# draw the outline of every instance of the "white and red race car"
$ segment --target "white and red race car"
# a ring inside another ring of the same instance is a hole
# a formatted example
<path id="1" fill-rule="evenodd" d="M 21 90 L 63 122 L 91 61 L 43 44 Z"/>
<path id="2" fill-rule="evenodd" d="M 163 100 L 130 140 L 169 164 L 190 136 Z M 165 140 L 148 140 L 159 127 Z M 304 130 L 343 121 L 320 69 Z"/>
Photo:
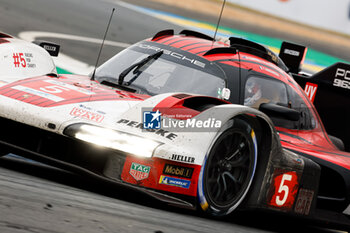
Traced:
<path id="1" fill-rule="evenodd" d="M 213 39 L 197 32 L 185 31 L 175 36 L 172 31 L 166 30 L 123 51 L 97 69 L 92 77 L 75 75 L 57 75 L 50 55 L 42 48 L 0 33 L 0 123 L 2 130 L 0 137 L 1 154 L 13 153 L 79 173 L 94 175 L 128 187 L 135 188 L 166 202 L 188 208 L 199 208 L 213 215 L 226 215 L 237 209 L 260 209 L 286 213 L 296 216 L 320 219 L 319 213 L 330 212 L 343 222 L 348 220 L 342 212 L 349 206 L 349 168 L 343 162 L 345 158 L 350 161 L 349 154 L 338 150 L 332 143 L 326 134 L 314 108 L 293 78 L 286 73 L 286 68 L 281 59 L 263 46 L 242 39 L 231 38 L 231 45 L 213 41 Z M 58 48 L 53 44 L 43 42 L 40 44 L 52 53 L 57 53 Z M 340 185 L 333 192 L 324 189 L 333 183 Z M 332 181 L 324 179 L 328 173 L 321 174 L 321 168 L 334 177 Z M 294 103 L 302 103 L 310 108 L 298 109 Z M 331 157 L 335 153 L 342 156 L 342 160 Z"/>

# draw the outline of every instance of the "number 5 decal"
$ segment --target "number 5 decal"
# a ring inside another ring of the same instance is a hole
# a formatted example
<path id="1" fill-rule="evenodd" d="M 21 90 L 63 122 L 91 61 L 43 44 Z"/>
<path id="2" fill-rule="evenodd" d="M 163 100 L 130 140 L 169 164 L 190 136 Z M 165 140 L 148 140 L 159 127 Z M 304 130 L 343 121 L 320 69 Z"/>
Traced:
<path id="1" fill-rule="evenodd" d="M 298 189 L 298 176 L 296 172 L 283 172 L 280 170 L 276 170 L 273 176 L 273 180 L 271 184 L 270 192 L 270 196 L 272 196 L 270 199 L 269 204 L 273 206 L 286 209 L 286 208 L 289 209 L 293 206 Z"/>
<path id="2" fill-rule="evenodd" d="M 285 203 L 288 197 L 289 193 L 289 189 L 288 185 L 285 184 L 285 181 L 291 181 L 292 179 L 292 175 L 287 174 L 283 174 L 282 178 L 277 194 L 276 199 L 275 201 L 278 206 L 283 206 Z M 281 198 L 282 196 L 282 200 Z"/>
<path id="3" fill-rule="evenodd" d="M 55 94 L 60 93 L 64 91 L 69 91 L 70 89 L 60 86 L 53 86 L 55 85 L 51 86 L 41 87 L 40 90 L 46 92 L 46 93 L 50 93 Z"/>

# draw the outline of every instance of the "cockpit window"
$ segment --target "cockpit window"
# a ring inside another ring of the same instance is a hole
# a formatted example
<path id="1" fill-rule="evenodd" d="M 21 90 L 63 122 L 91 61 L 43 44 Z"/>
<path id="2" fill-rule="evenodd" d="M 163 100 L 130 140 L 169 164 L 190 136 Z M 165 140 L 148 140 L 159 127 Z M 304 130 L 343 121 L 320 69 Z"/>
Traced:
<path id="1" fill-rule="evenodd" d="M 273 121 L 276 126 L 292 129 L 313 129 L 315 126 L 315 121 L 311 113 L 310 109 L 307 108 L 306 105 L 302 99 L 292 88 L 277 80 L 271 79 L 256 76 L 252 76 L 247 79 L 245 86 L 244 105 L 254 108 L 258 109 L 262 103 L 271 103 L 290 108 L 295 110 L 300 113 L 300 119 L 297 121 L 293 121 L 281 118 L 270 116 L 271 120 Z"/>
<path id="2" fill-rule="evenodd" d="M 288 106 L 288 98 L 286 86 L 281 82 L 280 82 L 259 77 L 250 77 L 246 83 L 245 90 L 244 105 L 258 109 L 259 109 L 260 104 L 265 103 L 273 103 Z"/>

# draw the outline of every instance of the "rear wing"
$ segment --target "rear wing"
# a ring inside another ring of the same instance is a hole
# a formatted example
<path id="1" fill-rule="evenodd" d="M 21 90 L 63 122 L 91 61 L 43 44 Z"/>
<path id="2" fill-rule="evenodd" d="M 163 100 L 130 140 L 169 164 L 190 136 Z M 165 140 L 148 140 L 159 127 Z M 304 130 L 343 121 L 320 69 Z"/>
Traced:
<path id="1" fill-rule="evenodd" d="M 327 132 L 331 135 L 335 136 L 343 140 L 346 151 L 350 151 L 350 64 L 342 63 L 339 62 L 309 77 L 296 74 L 292 74 L 296 81 L 304 90 L 307 95 L 314 104 L 322 120 Z"/>

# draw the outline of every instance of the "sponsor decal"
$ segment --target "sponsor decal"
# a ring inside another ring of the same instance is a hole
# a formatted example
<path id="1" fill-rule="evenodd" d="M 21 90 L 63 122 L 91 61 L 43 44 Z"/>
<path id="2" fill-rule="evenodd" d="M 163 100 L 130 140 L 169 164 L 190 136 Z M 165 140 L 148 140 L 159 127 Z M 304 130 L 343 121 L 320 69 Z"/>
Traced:
<path id="1" fill-rule="evenodd" d="M 176 154 L 172 154 L 171 159 L 172 160 L 178 161 L 180 162 L 193 163 L 195 162 L 195 158 L 193 157 L 185 156 Z"/>
<path id="2" fill-rule="evenodd" d="M 35 68 L 36 66 L 36 64 L 32 63 L 33 55 L 32 53 L 13 53 L 13 63 L 15 68 L 21 68 L 19 67 L 26 68 Z"/>
<path id="3" fill-rule="evenodd" d="M 279 208 L 287 209 L 291 209 L 295 201 L 295 198 L 299 188 L 298 177 L 297 173 L 293 171 L 288 172 L 284 172 L 280 169 L 276 169 L 273 176 L 270 191 L 271 195 L 272 193 L 271 197 L 268 202 L 269 205 L 272 206 Z"/>
<path id="4" fill-rule="evenodd" d="M 284 49 L 283 53 L 284 52 L 286 54 L 293 56 L 299 56 L 300 54 L 300 52 L 298 51 L 293 50 L 289 49 Z"/>
<path id="5" fill-rule="evenodd" d="M 341 68 L 337 68 L 334 81 L 333 82 L 333 86 L 339 87 L 347 89 L 350 89 L 350 70 L 346 70 Z"/>
<path id="6" fill-rule="evenodd" d="M 305 86 L 305 89 L 304 90 L 308 97 L 311 101 L 313 104 L 315 97 L 318 86 L 317 84 L 307 82 Z"/>
<path id="7" fill-rule="evenodd" d="M 146 129 L 160 129 L 161 127 L 161 114 L 158 109 L 156 112 L 152 111 L 144 111 L 143 114 L 143 128 Z"/>
<path id="8" fill-rule="evenodd" d="M 299 192 L 298 198 L 296 202 L 296 204 L 294 210 L 296 213 L 305 215 L 309 215 L 313 198 L 314 194 L 314 191 L 305 189 L 300 189 Z"/>
<path id="9" fill-rule="evenodd" d="M 100 110 L 91 108 L 91 107 L 81 104 L 80 103 L 79 107 L 89 111 L 97 112 L 97 113 L 105 115 L 106 113 Z"/>
<path id="10" fill-rule="evenodd" d="M 99 123 L 103 121 L 104 117 L 103 115 L 96 113 L 80 108 L 75 107 L 71 110 L 70 115 L 84 119 L 85 119 L 97 122 Z"/>
<path id="11" fill-rule="evenodd" d="M 278 63 L 278 59 L 276 55 L 273 53 L 269 51 L 267 51 L 268 54 L 275 63 Z"/>
<path id="12" fill-rule="evenodd" d="M 178 135 L 162 129 L 144 129 L 148 132 L 152 132 L 163 137 L 168 139 L 171 140 L 175 139 Z M 126 119 L 122 119 L 117 122 L 119 124 L 124 124 L 131 127 L 136 128 L 138 128 L 143 129 L 144 123 L 137 122 L 135 121 L 131 121 Z"/>
<path id="13" fill-rule="evenodd" d="M 205 63 L 199 61 L 195 59 L 192 59 L 184 55 L 170 50 L 164 49 L 151 45 L 144 44 L 140 43 L 142 44 L 138 44 L 138 45 L 140 48 L 153 50 L 157 52 L 162 51 L 164 55 L 170 56 L 177 59 L 188 62 L 199 67 L 204 68 L 205 68 Z"/>
<path id="14" fill-rule="evenodd" d="M 44 45 L 43 48 L 48 51 L 56 52 L 57 47 L 56 46 Z"/>
<path id="15" fill-rule="evenodd" d="M 130 168 L 129 173 L 134 179 L 138 181 L 143 180 L 147 178 L 148 178 L 150 170 L 150 168 L 151 167 L 136 163 L 132 163 Z"/>
<path id="16" fill-rule="evenodd" d="M 23 53 L 13 53 L 14 65 L 14 67 L 18 68 L 21 67 L 25 68 L 27 65 L 25 59 L 23 57 Z"/>
<path id="17" fill-rule="evenodd" d="M 167 164 L 166 163 L 163 170 L 163 174 L 168 175 L 169 175 L 186 178 L 191 179 L 194 169 L 192 168 L 179 166 Z"/>
<path id="18" fill-rule="evenodd" d="M 184 188 L 188 189 L 190 187 L 191 181 L 187 180 L 180 179 L 166 176 L 161 175 L 159 180 L 159 184 L 161 184 L 173 186 L 177 187 Z"/>

